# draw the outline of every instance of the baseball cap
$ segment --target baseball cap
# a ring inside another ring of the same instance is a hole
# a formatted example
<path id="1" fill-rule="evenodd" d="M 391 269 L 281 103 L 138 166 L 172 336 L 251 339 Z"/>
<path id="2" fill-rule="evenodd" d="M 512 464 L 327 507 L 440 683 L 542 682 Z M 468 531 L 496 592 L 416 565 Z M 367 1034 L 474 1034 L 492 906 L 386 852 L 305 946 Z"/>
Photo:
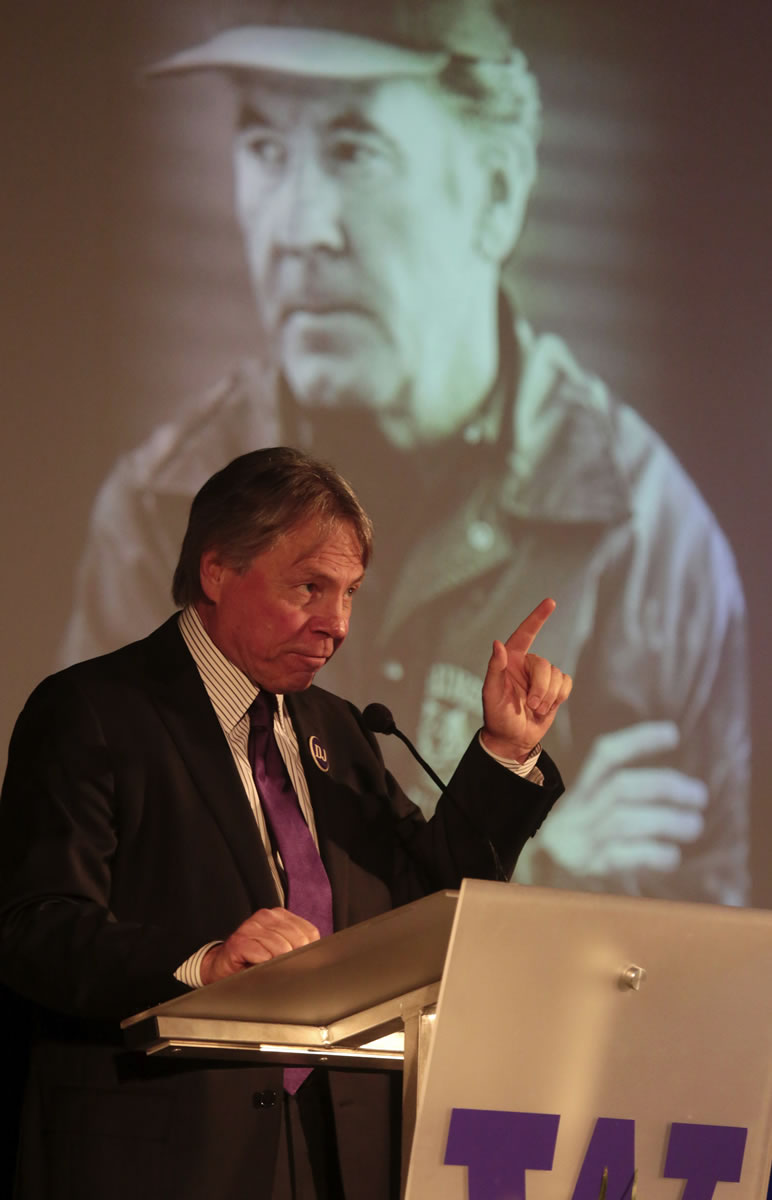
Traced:
<path id="1" fill-rule="evenodd" d="M 241 70 L 324 78 L 361 79 L 397 76 L 425 76 L 441 72 L 452 58 L 505 62 L 512 50 L 514 0 L 298 0 L 236 0 L 227 5 L 217 31 L 205 41 L 170 56 L 149 69 L 152 75 L 208 70 Z"/>

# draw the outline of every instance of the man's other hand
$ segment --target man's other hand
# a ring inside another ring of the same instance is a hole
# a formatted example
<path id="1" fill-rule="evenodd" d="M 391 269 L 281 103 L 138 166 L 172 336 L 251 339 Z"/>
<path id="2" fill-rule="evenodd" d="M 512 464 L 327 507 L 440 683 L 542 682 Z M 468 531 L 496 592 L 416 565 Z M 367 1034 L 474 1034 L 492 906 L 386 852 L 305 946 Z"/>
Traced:
<path id="1" fill-rule="evenodd" d="M 320 935 L 316 927 L 308 921 L 284 908 L 279 907 L 271 909 L 260 909 L 239 926 L 225 942 L 210 949 L 202 961 L 200 969 L 201 982 L 205 985 L 238 972 L 257 963 L 262 963 L 319 939 Z"/>

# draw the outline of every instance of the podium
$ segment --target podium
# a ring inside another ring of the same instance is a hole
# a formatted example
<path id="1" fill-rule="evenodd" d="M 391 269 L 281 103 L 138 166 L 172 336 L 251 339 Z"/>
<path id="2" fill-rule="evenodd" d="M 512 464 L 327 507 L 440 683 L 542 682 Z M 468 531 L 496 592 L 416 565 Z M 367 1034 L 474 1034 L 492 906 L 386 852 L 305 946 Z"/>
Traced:
<path id="1" fill-rule="evenodd" d="M 559 891 L 467 880 L 459 892 L 440 892 L 124 1021 L 127 1042 L 149 1054 L 403 1071 L 403 1197 L 410 1200 L 598 1200 L 605 1169 L 608 1200 L 763 1200 L 772 1156 L 772 912 Z"/>

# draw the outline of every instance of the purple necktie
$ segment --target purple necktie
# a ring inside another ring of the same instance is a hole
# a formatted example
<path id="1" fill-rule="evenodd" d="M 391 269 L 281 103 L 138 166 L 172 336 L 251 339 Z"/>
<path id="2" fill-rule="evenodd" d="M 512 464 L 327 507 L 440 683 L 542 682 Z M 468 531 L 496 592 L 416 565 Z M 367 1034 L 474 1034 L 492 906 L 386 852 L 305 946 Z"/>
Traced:
<path id="1" fill-rule="evenodd" d="M 314 924 L 322 937 L 333 931 L 331 890 L 329 880 L 311 832 L 301 812 L 297 796 L 278 747 L 274 732 L 274 718 L 277 702 L 274 694 L 261 690 L 250 708 L 249 756 L 263 811 L 281 858 L 286 878 L 286 908 Z M 303 1068 L 285 1068 L 284 1085 L 288 1092 L 295 1093 L 311 1070 Z"/>

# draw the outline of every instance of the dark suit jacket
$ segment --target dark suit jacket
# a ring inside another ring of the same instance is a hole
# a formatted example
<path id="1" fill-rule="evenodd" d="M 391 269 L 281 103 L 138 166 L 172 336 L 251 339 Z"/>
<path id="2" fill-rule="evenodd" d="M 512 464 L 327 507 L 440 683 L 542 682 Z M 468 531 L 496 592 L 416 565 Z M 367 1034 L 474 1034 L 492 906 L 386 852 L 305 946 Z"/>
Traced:
<path id="1" fill-rule="evenodd" d="M 121 1049 L 117 1021 L 185 990 L 172 976 L 177 966 L 206 941 L 225 937 L 253 911 L 279 903 L 261 840 L 224 736 L 174 618 L 147 639 L 50 677 L 32 694 L 14 730 L 0 810 L 0 979 L 27 1000 L 34 1028 L 21 1145 L 22 1198 L 185 1196 L 189 1200 L 269 1194 L 279 1119 L 280 1072 L 275 1068 L 155 1064 Z M 458 886 L 463 876 L 496 877 L 496 854 L 507 872 L 561 790 L 559 776 L 545 755 L 539 762 L 547 776 L 543 789 L 509 775 L 473 743 L 464 757 L 432 820 L 427 823 L 385 769 L 377 746 L 354 706 L 314 686 L 288 698 L 317 822 L 321 853 L 331 879 L 336 929 L 344 927 L 441 888 Z M 347 1196 L 378 1200 L 389 1195 L 389 1082 L 382 1076 L 339 1073 L 331 1080 Z M 329 771 L 321 771 L 309 751 L 312 735 L 328 752 Z"/>

